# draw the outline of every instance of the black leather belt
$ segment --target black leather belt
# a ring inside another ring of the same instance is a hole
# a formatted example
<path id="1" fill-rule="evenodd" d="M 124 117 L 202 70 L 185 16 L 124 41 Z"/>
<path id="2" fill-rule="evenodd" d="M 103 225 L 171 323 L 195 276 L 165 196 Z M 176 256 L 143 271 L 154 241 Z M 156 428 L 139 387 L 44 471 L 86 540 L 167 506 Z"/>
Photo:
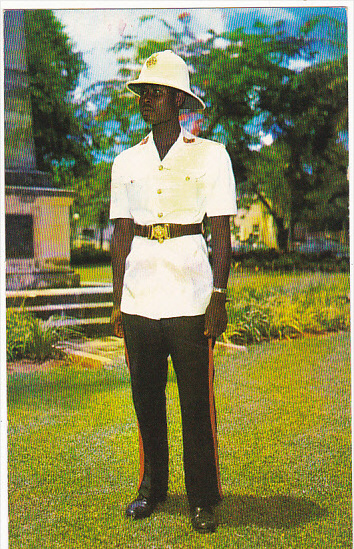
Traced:
<path id="1" fill-rule="evenodd" d="M 167 239 L 190 235 L 202 234 L 202 223 L 196 224 L 165 224 L 143 225 L 134 224 L 134 235 L 144 237 L 153 240 L 158 240 L 160 244 Z"/>

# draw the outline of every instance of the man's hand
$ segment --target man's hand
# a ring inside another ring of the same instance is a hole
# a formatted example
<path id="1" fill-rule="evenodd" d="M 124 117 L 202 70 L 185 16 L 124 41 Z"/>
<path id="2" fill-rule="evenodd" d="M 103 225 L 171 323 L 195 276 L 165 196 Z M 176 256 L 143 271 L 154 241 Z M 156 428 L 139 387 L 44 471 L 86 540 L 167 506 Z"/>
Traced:
<path id="1" fill-rule="evenodd" d="M 110 321 L 113 327 L 113 332 L 115 336 L 119 338 L 123 338 L 124 337 L 122 321 L 122 315 L 119 307 L 114 307 L 112 311 L 111 317 Z"/>
<path id="2" fill-rule="evenodd" d="M 208 306 L 205 313 L 205 327 L 204 334 L 208 337 L 213 337 L 217 338 L 219 336 L 225 331 L 227 326 L 228 320 L 226 309 L 226 295 L 222 293 L 217 292 L 213 292 Z"/>

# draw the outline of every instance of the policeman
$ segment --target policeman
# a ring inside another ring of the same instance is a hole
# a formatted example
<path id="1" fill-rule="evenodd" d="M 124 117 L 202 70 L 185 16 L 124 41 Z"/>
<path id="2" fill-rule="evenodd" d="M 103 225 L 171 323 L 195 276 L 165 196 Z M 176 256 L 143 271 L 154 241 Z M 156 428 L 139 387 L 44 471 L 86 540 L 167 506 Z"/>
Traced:
<path id="1" fill-rule="evenodd" d="M 227 327 L 226 290 L 230 266 L 230 231 L 229 216 L 236 214 L 235 182 L 229 157 L 223 145 L 193 135 L 181 128 L 179 120 L 179 109 L 199 110 L 205 108 L 204 102 L 191 91 L 187 65 L 181 57 L 169 50 L 151 55 L 144 64 L 138 79 L 127 83 L 128 90 L 139 96 L 140 115 L 152 130 L 141 142 L 118 155 L 112 167 L 110 216 L 115 225 L 111 244 L 114 306 L 111 319 L 116 337 L 124 337 L 131 379 L 133 401 L 138 421 L 140 440 L 140 478 L 137 497 L 127 506 L 126 515 L 136 520 L 148 517 L 168 494 L 168 451 L 165 390 L 167 381 L 168 356 L 172 361 L 178 384 L 183 430 L 183 456 L 186 488 L 190 509 L 192 526 L 200 533 L 214 532 L 217 526 L 213 508 L 222 498 L 218 462 L 213 382 L 212 347 L 215 340 Z M 202 232 L 202 223 L 205 216 L 209 219 L 213 259 L 213 271 L 210 265 L 207 248 Z"/>

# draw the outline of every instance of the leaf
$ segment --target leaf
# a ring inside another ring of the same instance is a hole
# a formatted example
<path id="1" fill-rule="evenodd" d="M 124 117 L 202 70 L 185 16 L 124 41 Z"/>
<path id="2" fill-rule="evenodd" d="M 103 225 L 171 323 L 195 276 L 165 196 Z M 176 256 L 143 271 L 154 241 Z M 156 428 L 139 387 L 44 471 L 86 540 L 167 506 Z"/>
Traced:
<path id="1" fill-rule="evenodd" d="M 305 35 L 313 31 L 316 26 L 320 23 L 329 19 L 326 15 L 319 15 L 305 22 L 300 28 L 300 33 L 305 34 Z"/>
<path id="2" fill-rule="evenodd" d="M 155 18 L 155 15 L 144 15 L 139 18 L 139 19 L 141 23 L 145 23 L 147 21 L 151 20 Z"/>
<path id="3" fill-rule="evenodd" d="M 269 26 L 265 24 L 259 20 L 257 20 L 256 22 L 255 20 L 254 26 L 255 28 L 259 28 L 265 30 L 269 29 Z"/>

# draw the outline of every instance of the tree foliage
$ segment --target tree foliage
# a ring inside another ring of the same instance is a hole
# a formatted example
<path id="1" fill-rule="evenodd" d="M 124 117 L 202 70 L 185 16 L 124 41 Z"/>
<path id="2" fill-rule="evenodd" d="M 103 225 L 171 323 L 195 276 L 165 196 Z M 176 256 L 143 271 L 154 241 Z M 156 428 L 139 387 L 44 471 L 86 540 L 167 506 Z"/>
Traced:
<path id="1" fill-rule="evenodd" d="M 101 227 L 107 225 L 108 221 L 110 187 L 111 169 L 111 164 L 105 162 L 101 162 L 92 166 L 84 176 L 78 177 L 72 182 L 77 193 L 77 197 L 74 204 L 76 211 L 80 212 L 81 222 L 84 226 L 96 225 Z"/>
<path id="2" fill-rule="evenodd" d="M 143 135 L 146 130 L 138 112 L 137 101 L 126 89 L 126 83 L 138 76 L 143 62 L 153 53 L 159 50 L 170 49 L 181 55 L 186 61 L 192 73 L 192 85 L 203 98 L 207 105 L 200 130 L 204 137 L 220 138 L 227 143 L 234 143 L 237 149 L 239 141 L 249 142 L 250 138 L 244 127 L 261 112 L 259 101 L 259 92 L 263 89 L 279 89 L 285 77 L 289 77 L 293 73 L 283 65 L 285 58 L 303 53 L 310 57 L 309 48 L 301 39 L 286 40 L 277 25 L 259 28 L 257 33 L 250 34 L 241 29 L 219 35 L 210 29 L 205 39 L 200 39 L 191 31 L 189 14 L 184 12 L 179 15 L 180 24 L 179 28 L 173 26 L 155 16 L 141 17 L 141 25 L 153 18 L 158 19 L 168 29 L 169 37 L 163 41 L 149 40 L 137 43 L 132 35 L 124 35 L 114 48 L 117 53 L 118 69 L 116 82 L 105 83 L 100 82 L 94 85 L 86 100 L 94 101 L 102 93 L 108 98 L 107 104 L 96 117 L 96 121 L 116 120 L 119 124 L 119 133 L 124 135 L 119 143 L 130 145 L 136 137 Z"/>
<path id="3" fill-rule="evenodd" d="M 259 152 L 254 152 L 245 163 L 246 167 L 247 177 L 240 185 L 240 197 L 239 201 L 240 205 L 247 208 L 254 202 L 260 202 L 265 208 L 268 214 L 272 216 L 277 230 L 278 247 L 282 248 L 286 248 L 288 237 L 288 230 L 290 219 L 290 210 L 289 205 L 291 201 L 291 192 L 287 181 L 286 170 L 289 164 L 290 156 L 290 152 L 289 147 L 285 143 L 278 140 L 271 146 L 263 146 Z"/>
<path id="4" fill-rule="evenodd" d="M 239 195 L 245 205 L 255 200 L 261 201 L 273 217 L 278 230 L 279 247 L 286 249 L 289 229 L 300 221 L 319 226 L 337 225 L 341 216 L 346 215 L 348 197 L 347 172 L 347 152 L 344 145 L 348 119 L 347 74 L 347 58 L 342 31 L 334 20 L 320 16 L 306 22 L 296 34 L 291 33 L 282 20 L 270 25 L 257 24 L 253 32 L 246 32 L 241 28 L 220 35 L 210 29 L 205 37 L 199 38 L 192 30 L 190 13 L 181 12 L 175 26 L 160 18 L 159 10 L 156 15 L 142 16 L 139 24 L 144 25 L 154 19 L 167 30 L 168 36 L 162 41 L 151 40 L 137 41 L 135 36 L 123 35 L 115 47 L 118 64 L 117 80 L 105 83 L 99 82 L 90 88 L 85 99 L 99 106 L 95 115 L 91 115 L 91 123 L 102 138 L 99 144 L 105 146 L 105 153 L 112 158 L 121 150 L 134 144 L 146 134 L 147 129 L 139 113 L 137 100 L 126 88 L 126 83 L 138 76 L 143 62 L 157 50 L 171 49 L 183 57 L 190 69 L 192 89 L 202 97 L 207 106 L 206 112 L 182 116 L 182 120 L 189 123 L 194 133 L 224 142 L 230 155 L 239 189 Z M 311 35 L 316 26 L 327 21 L 328 33 L 323 40 L 338 55 L 326 63 L 318 65 L 316 59 L 319 43 Z M 253 146 L 260 143 L 260 130 L 271 133 L 274 140 L 270 146 L 261 148 L 260 152 L 252 152 Z M 304 60 L 312 66 L 301 72 L 289 69 L 289 60 Z M 107 124 L 111 124 L 110 131 L 106 132 Z"/>
<path id="5" fill-rule="evenodd" d="M 346 146 L 348 123 L 348 97 L 347 88 L 348 78 L 347 55 L 321 64 L 316 64 L 295 75 L 275 93 L 269 94 L 267 89 L 261 97 L 261 106 L 268 114 L 265 127 L 276 134 L 277 139 L 272 148 L 281 143 L 287 148 L 288 152 L 282 166 L 289 195 L 287 228 L 301 222 L 308 224 L 314 229 L 335 228 L 339 230 L 347 225 L 349 192 L 347 172 L 348 168 L 348 152 Z M 259 188 L 267 188 L 271 195 L 271 185 L 261 177 L 259 181 Z M 262 164 L 264 154 L 258 158 L 254 153 L 254 162 Z"/>
<path id="6" fill-rule="evenodd" d="M 33 119 L 33 128 L 36 156 L 37 168 L 44 171 L 53 171 L 55 167 L 61 166 L 61 171 L 69 171 L 76 175 L 91 166 L 91 160 L 88 144 L 84 136 L 83 128 L 79 120 L 75 115 L 75 110 L 70 98 L 70 93 L 75 89 L 80 73 L 86 68 L 80 53 L 74 53 L 68 37 L 65 33 L 61 24 L 55 17 L 51 10 L 35 9 L 37 10 L 25 10 L 25 30 L 27 49 L 27 58 Z M 61 182 L 59 177 L 56 182 Z"/>

